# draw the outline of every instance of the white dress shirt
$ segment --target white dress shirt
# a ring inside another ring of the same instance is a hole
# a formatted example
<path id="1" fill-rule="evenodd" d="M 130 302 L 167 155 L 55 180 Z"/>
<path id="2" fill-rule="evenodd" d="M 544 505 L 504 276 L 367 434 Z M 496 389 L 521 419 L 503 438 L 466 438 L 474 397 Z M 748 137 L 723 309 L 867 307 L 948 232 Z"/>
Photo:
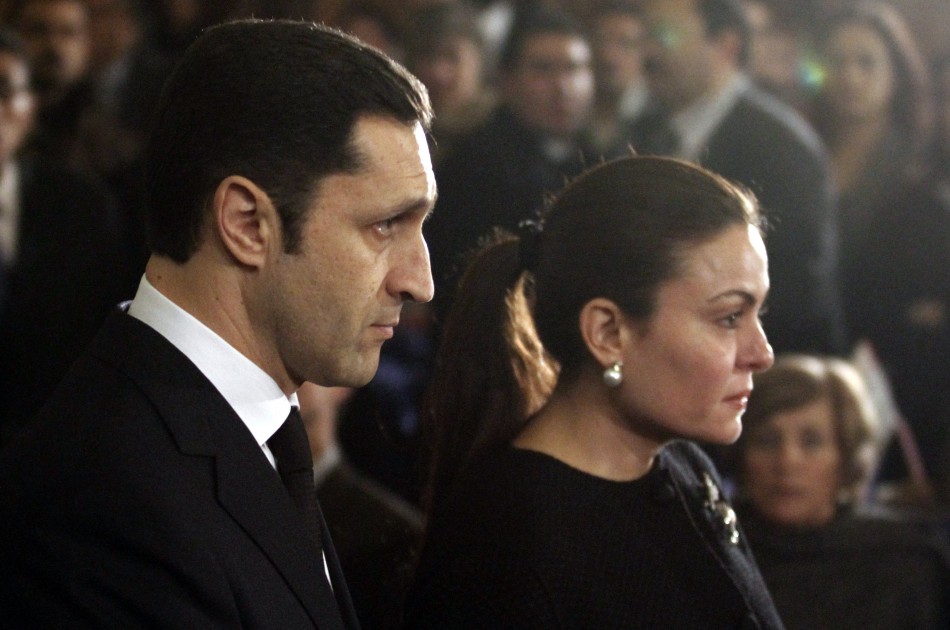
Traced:
<path id="1" fill-rule="evenodd" d="M 676 156 L 687 160 L 694 161 L 701 157 L 701 153 L 711 135 L 732 109 L 740 96 L 749 86 L 749 79 L 741 73 L 737 73 L 720 90 L 713 94 L 705 95 L 673 115 L 670 123 L 679 140 L 679 149 Z"/>
<path id="2" fill-rule="evenodd" d="M 272 465 L 276 467 L 274 458 L 266 443 L 285 421 L 292 405 L 298 406 L 296 392 L 287 397 L 274 380 L 258 366 L 197 319 L 155 289 L 144 275 L 127 313 L 153 328 L 190 359 L 221 394 L 244 423 Z"/>
<path id="3" fill-rule="evenodd" d="M 0 256 L 3 262 L 11 266 L 16 260 L 18 251 L 20 207 L 20 180 L 19 167 L 15 161 L 9 161 L 2 169 L 0 173 Z"/>
<path id="4" fill-rule="evenodd" d="M 249 430 L 276 471 L 275 459 L 266 443 L 281 426 L 290 413 L 291 406 L 299 406 L 296 393 L 286 396 L 274 380 L 258 366 L 197 319 L 159 292 L 144 275 L 127 313 L 154 329 L 191 360 L 226 400 Z M 326 577 L 331 582 L 325 552 L 323 560 Z"/>

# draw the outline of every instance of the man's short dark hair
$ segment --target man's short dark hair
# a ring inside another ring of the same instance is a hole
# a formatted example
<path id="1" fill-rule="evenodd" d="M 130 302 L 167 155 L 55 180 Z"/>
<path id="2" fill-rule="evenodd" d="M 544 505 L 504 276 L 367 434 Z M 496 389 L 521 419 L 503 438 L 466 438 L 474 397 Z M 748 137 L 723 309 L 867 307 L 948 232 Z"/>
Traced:
<path id="1" fill-rule="evenodd" d="M 751 29 L 746 11 L 739 0 L 699 0 L 698 5 L 699 11 L 704 20 L 707 37 L 713 37 L 725 31 L 733 31 L 739 36 L 740 46 L 738 57 L 739 67 L 745 67 L 748 63 L 751 34 Z"/>
<path id="2" fill-rule="evenodd" d="M 285 251 L 294 252 L 299 244 L 301 225 L 321 179 L 331 173 L 356 171 L 361 159 L 350 142 L 355 123 L 362 115 L 382 115 L 410 125 L 417 121 L 428 131 L 432 116 L 428 96 L 422 84 L 398 64 L 380 52 L 337 30 L 307 22 L 243 20 L 210 27 L 188 50 L 163 89 L 146 154 L 147 229 L 151 251 L 184 263 L 198 246 L 209 203 L 219 183 L 230 175 L 242 175 L 261 187 L 274 202 L 283 224 Z"/>
<path id="3" fill-rule="evenodd" d="M 534 7 L 516 12 L 515 18 L 500 53 L 499 64 L 502 71 L 512 71 L 521 60 L 527 41 L 536 36 L 548 34 L 571 36 L 587 41 L 587 33 L 582 23 L 566 13 L 554 9 Z"/>

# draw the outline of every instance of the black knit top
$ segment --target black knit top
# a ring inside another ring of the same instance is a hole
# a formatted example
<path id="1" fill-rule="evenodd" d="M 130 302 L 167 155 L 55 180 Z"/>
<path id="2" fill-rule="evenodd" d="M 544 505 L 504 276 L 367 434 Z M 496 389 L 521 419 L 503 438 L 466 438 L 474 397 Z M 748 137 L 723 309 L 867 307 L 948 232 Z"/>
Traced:
<path id="1" fill-rule="evenodd" d="M 831 523 L 823 527 L 793 530 L 769 524 L 748 507 L 743 512 L 750 542 L 758 558 L 764 578 L 774 596 L 775 603 L 789 629 L 833 628 L 838 630 L 950 629 L 950 550 L 943 539 L 927 525 L 891 516 L 843 512 Z"/>
<path id="2" fill-rule="evenodd" d="M 679 441 L 663 449 L 650 473 L 633 482 L 616 482 L 589 475 L 541 453 L 508 447 L 495 451 L 471 465 L 439 513 L 433 517 L 415 583 L 407 607 L 407 628 L 695 628 L 782 627 L 740 529 L 738 542 L 733 544 L 721 514 L 708 507 L 711 492 L 703 473 L 718 487 L 719 481 L 710 462 L 695 445 Z"/>

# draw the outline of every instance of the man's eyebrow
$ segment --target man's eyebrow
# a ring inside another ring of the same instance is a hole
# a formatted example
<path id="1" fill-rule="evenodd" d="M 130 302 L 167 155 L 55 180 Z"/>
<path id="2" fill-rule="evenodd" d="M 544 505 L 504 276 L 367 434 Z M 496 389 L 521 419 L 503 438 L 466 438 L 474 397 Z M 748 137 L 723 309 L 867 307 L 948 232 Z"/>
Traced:
<path id="1" fill-rule="evenodd" d="M 394 207 L 388 214 L 393 217 L 411 213 L 425 209 L 426 211 L 425 221 L 432 215 L 436 204 L 437 197 L 437 193 L 430 197 L 421 197 L 408 200 Z"/>
<path id="2" fill-rule="evenodd" d="M 731 289 L 713 296 L 708 301 L 710 303 L 734 297 L 738 297 L 742 299 L 742 301 L 748 305 L 753 305 L 759 300 L 751 293 L 745 290 L 739 289 Z"/>

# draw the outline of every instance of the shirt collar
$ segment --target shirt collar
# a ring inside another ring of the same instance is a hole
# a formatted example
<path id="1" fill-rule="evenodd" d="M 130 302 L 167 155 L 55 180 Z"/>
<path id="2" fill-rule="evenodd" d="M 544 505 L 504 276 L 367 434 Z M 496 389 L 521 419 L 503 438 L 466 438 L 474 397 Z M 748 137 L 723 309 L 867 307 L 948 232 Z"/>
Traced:
<path id="1" fill-rule="evenodd" d="M 20 170 L 16 161 L 10 160 L 0 169 L 0 253 L 4 258 L 3 263 L 12 264 L 16 260 L 19 240 L 20 198 Z"/>
<path id="2" fill-rule="evenodd" d="M 274 380 L 257 365 L 186 311 L 158 291 L 143 275 L 136 294 L 129 308 L 129 314 L 153 328 L 191 360 L 231 406 L 260 445 L 264 445 L 283 423 L 289 414 L 291 406 L 298 406 L 296 392 L 287 397 Z"/>
<path id="3" fill-rule="evenodd" d="M 733 77 L 717 92 L 703 96 L 693 103 L 674 114 L 671 118 L 671 124 L 678 136 L 680 144 L 678 157 L 690 160 L 696 160 L 712 133 L 733 107 L 740 96 L 748 87 L 750 81 L 741 73 L 735 73 Z"/>

